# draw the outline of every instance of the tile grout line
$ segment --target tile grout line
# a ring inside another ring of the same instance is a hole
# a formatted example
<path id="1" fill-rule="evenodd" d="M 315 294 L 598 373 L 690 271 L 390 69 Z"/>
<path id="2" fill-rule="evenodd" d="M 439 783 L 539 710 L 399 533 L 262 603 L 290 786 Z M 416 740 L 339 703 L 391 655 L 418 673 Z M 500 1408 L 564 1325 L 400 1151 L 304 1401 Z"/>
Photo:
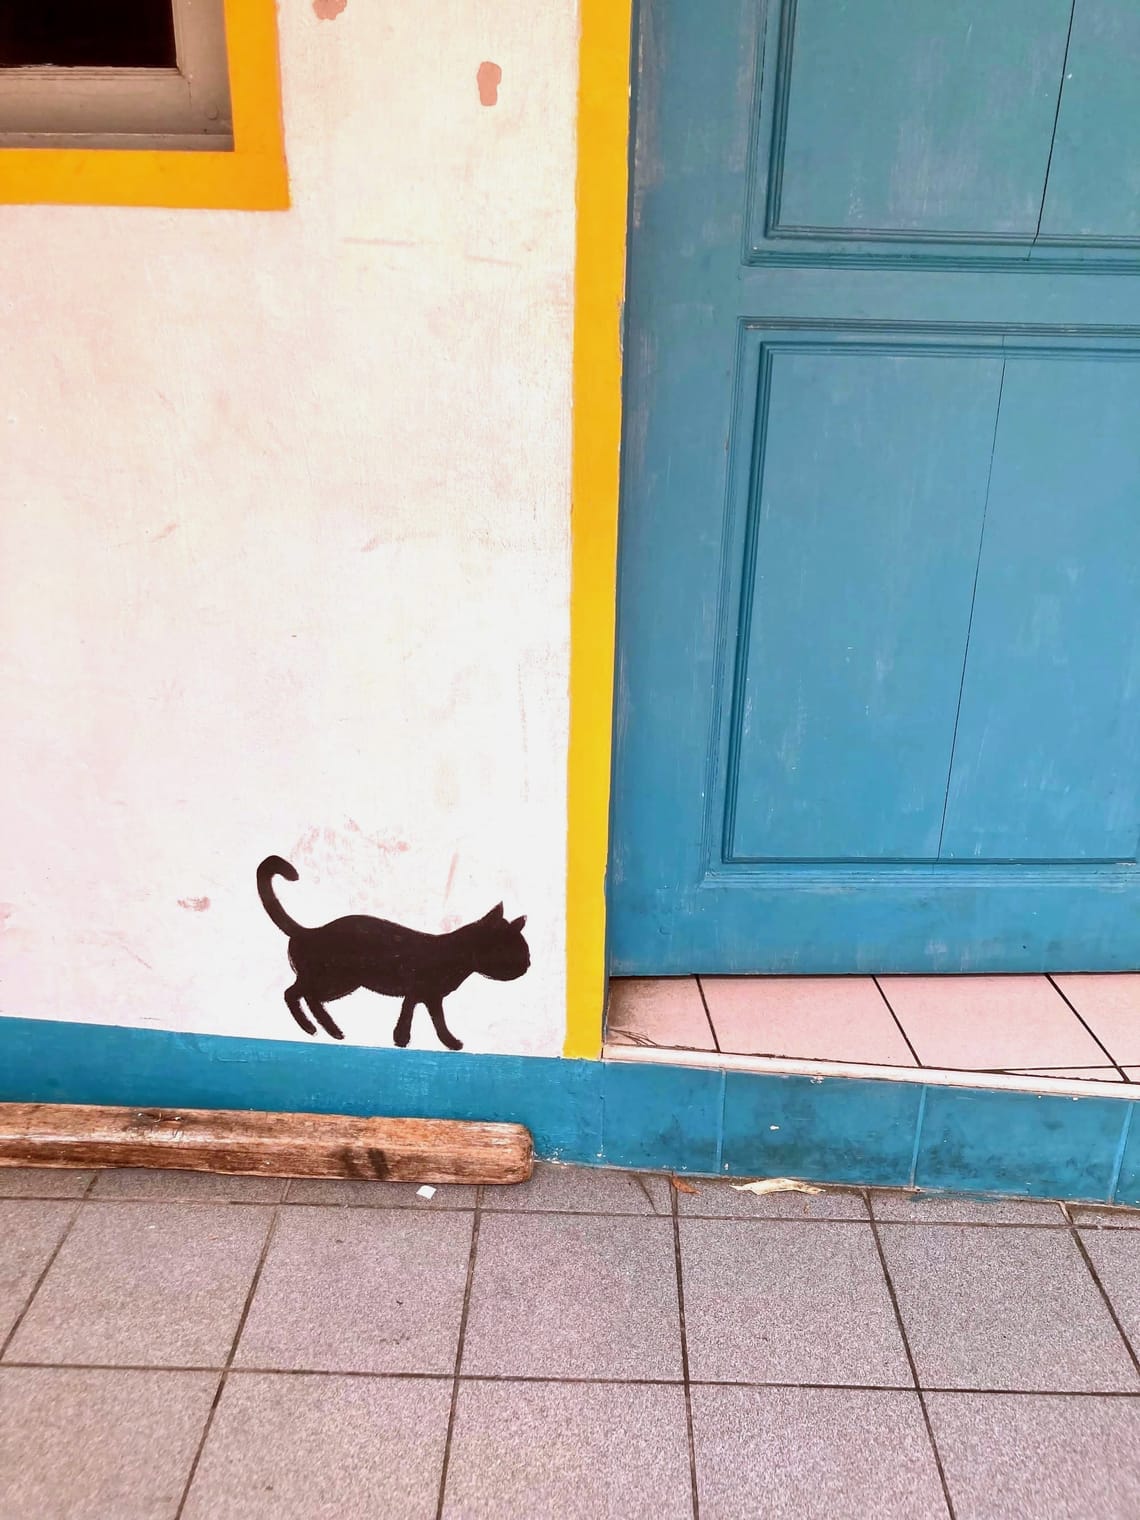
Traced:
<path id="1" fill-rule="evenodd" d="M 275 1234 L 279 1216 L 280 1199 L 287 1190 L 283 1188 L 278 1202 L 274 1204 L 266 1235 L 250 1284 L 226 1359 L 221 1369 L 217 1387 L 196 1448 L 173 1520 L 182 1520 L 192 1487 L 237 1351 Z"/>
<path id="2" fill-rule="evenodd" d="M 1070 1231 L 1084 1264 L 1099 1292 L 1114 1325 L 1121 1339 L 1136 1372 L 1140 1376 L 1140 1359 L 1123 1325 L 1077 1226 L 1073 1221 L 1067 1204 L 1062 1207 L 1070 1226 Z"/>
<path id="3" fill-rule="evenodd" d="M 915 1122 L 915 1132 L 908 1172 L 907 1188 L 917 1189 L 917 1176 L 929 1090 L 925 1084 L 921 1087 Z M 869 1215 L 873 1216 L 873 1209 L 869 1189 L 866 1204 Z"/>
<path id="4" fill-rule="evenodd" d="M 929 1218 L 894 1218 L 876 1215 L 878 1223 L 902 1227 L 1061 1230 L 1069 1228 L 1063 1217 L 1055 1223 L 1042 1220 L 989 1220 L 982 1218 L 949 1219 Z M 720 1222 L 749 1226 L 778 1222 L 851 1225 L 866 1223 L 866 1219 L 840 1216 L 809 1216 L 797 1211 L 747 1216 L 706 1213 L 687 1208 L 683 1216 L 687 1220 Z M 525 1209 L 483 1207 L 480 1214 L 499 1217 L 632 1218 L 668 1217 L 668 1211 L 531 1208 Z M 420 1212 L 411 1205 L 328 1204 L 310 1206 L 322 1209 L 347 1209 L 359 1212 Z M 1138 1211 L 1131 1205 L 1110 1205 L 1102 1199 L 1086 1200 L 1068 1200 L 1073 1207 L 1094 1210 L 1119 1210 L 1134 1216 Z M 1035 1202 L 1060 1206 L 1058 1199 L 1011 1195 L 995 1195 L 993 1202 Z M 0 1198 L 0 1202 L 79 1202 L 83 1201 L 29 1196 L 17 1198 Z M 474 1212 L 473 1206 L 427 1209 L 423 1213 L 448 1215 Z M 684 1174 L 687 1180 L 705 1181 L 711 1185 L 727 1179 L 699 1174 Z M 936 1192 L 923 1194 L 924 1198 L 945 1198 L 951 1201 L 972 1195 Z M 277 1205 L 236 1203 L 236 1207 L 271 1210 Z M 149 1202 L 186 1204 L 189 1200 L 162 1198 Z M 1140 1229 L 1140 1221 L 1135 1225 L 1102 1226 L 1117 1229 Z M 850 1196 L 853 1190 L 846 1185 L 841 1196 Z M 201 1207 L 219 1207 L 225 1204 L 205 1204 Z M 885 1191 L 915 1191 L 909 1188 Z M 109 1201 L 94 1199 L 97 1205 Z"/>
<path id="5" fill-rule="evenodd" d="M 717 1115 L 716 1145 L 714 1157 L 715 1170 L 718 1177 L 722 1176 L 725 1171 L 724 1154 L 725 1122 L 727 1106 L 727 1070 L 722 1069 L 720 1073 L 719 1100 Z"/>
<path id="6" fill-rule="evenodd" d="M 1091 1027 L 1076 1007 L 1055 980 L 1053 974 L 1045 973 L 1046 979 L 1067 1006 L 1078 1021 L 1102 1051 L 1113 1068 L 1117 1071 L 1124 1082 L 1130 1083 L 1131 1079 L 1127 1076 L 1122 1065 L 1117 1061 L 1108 1048 Z"/>
<path id="7" fill-rule="evenodd" d="M 435 1520 L 441 1520 L 445 1503 L 446 1489 L 461 1381 L 461 1371 L 473 1286 L 485 1186 L 478 1184 L 472 1222 L 472 1230 L 452 1381 L 452 1387 L 444 1449 L 441 1465 Z"/>
<path id="8" fill-rule="evenodd" d="M 881 984 L 878 975 L 872 975 L 872 980 L 889 1012 L 913 1059 L 917 1068 L 921 1069 L 923 1064 L 900 1019 Z"/>
<path id="9" fill-rule="evenodd" d="M 956 1520 L 956 1514 L 946 1474 L 923 1389 L 920 1383 L 917 1366 L 903 1320 L 895 1286 L 892 1279 L 873 1212 L 869 1208 L 870 1218 L 870 1228 L 881 1268 L 920 1406 L 947 1509 L 949 1520 Z"/>
<path id="10" fill-rule="evenodd" d="M 701 977 L 697 975 L 695 979 L 710 1032 L 714 1042 L 714 1046 L 717 1053 L 722 1053 L 718 1037 L 708 1004 Z"/>
<path id="11" fill-rule="evenodd" d="M 1099 1088 L 1108 1080 L 1116 1087 L 1140 1085 L 1120 1066 L 1109 1059 L 1099 1064 L 1088 1065 L 1023 1068 L 942 1065 L 903 1065 L 896 1062 L 862 1060 L 842 1061 L 835 1057 L 815 1055 L 792 1055 L 776 1050 L 724 1050 L 713 1052 L 701 1047 L 676 1045 L 668 1046 L 643 1041 L 613 1048 L 620 1051 L 641 1050 L 702 1057 L 724 1056 L 724 1065 L 711 1065 L 702 1061 L 689 1066 L 679 1063 L 684 1069 L 743 1071 L 748 1074 L 805 1076 L 812 1072 L 749 1068 L 733 1065 L 736 1060 L 793 1062 L 814 1067 L 822 1065 L 845 1067 L 841 1072 L 829 1071 L 824 1075 L 829 1078 L 846 1077 L 851 1066 L 860 1068 L 857 1080 L 880 1080 L 878 1072 L 896 1073 L 898 1080 L 916 1081 L 920 1073 L 981 1078 L 992 1076 L 1039 1077 L 1076 1082 Z M 624 1065 L 663 1064 L 651 1060 L 647 1062 L 627 1054 L 612 1055 L 608 1049 L 606 1057 Z M 984 1089 L 988 1091 L 1019 1091 L 1038 1096 L 1053 1093 L 1053 1088 L 1029 1087 Z M 1085 1076 L 1085 1072 L 1114 1074 L 1108 1078 Z M 939 1086 L 959 1087 L 965 1084 L 938 1082 Z M 1070 1076 L 1073 1071 L 1083 1075 Z"/>
<path id="12" fill-rule="evenodd" d="M 229 1369 L 229 1377 L 332 1378 L 385 1381 L 449 1382 L 454 1373 L 242 1366 Z M 1140 1400 L 1140 1389 L 1061 1389 L 1044 1387 L 1022 1388 L 995 1386 L 927 1385 L 922 1392 L 944 1395 L 1062 1398 L 1076 1400 Z M 512 1383 L 578 1386 L 661 1387 L 684 1389 L 682 1379 L 618 1377 L 529 1375 L 513 1374 L 463 1374 L 460 1384 Z M 14 1361 L 4 1363 L 0 1371 L 155 1373 L 164 1375 L 222 1373 L 221 1366 L 139 1364 L 45 1363 Z M 772 1389 L 816 1389 L 840 1392 L 915 1393 L 914 1384 L 797 1382 L 783 1380 L 690 1379 L 690 1387 L 714 1387 Z"/>
<path id="13" fill-rule="evenodd" d="M 691 1397 L 690 1371 L 687 1340 L 680 1233 L 679 1194 L 673 1189 L 671 1204 L 673 1231 L 679 1331 L 682 1373 L 682 1383 L 685 1407 L 691 1490 L 691 1506 L 693 1520 L 699 1520 L 700 1508 Z"/>
<path id="14" fill-rule="evenodd" d="M 1121 1174 L 1130 1139 L 1133 1111 L 1130 1105 L 1124 1119 L 1111 1174 L 1106 1203 L 1110 1206 L 1116 1206 L 1116 1199 L 1119 1188 Z"/>
<path id="15" fill-rule="evenodd" d="M 94 1173 L 84 1190 L 74 1201 L 74 1206 L 60 1237 L 36 1279 L 19 1313 L 0 1347 L 0 1365 L 4 1359 L 57 1257 L 69 1236 L 98 1175 Z"/>

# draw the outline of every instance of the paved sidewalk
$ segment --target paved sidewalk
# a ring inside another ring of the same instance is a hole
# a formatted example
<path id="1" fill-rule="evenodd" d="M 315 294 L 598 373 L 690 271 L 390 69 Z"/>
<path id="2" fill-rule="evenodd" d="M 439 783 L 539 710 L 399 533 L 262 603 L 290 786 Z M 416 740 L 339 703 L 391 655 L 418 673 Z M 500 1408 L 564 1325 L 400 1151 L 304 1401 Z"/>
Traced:
<path id="1" fill-rule="evenodd" d="M 610 1171 L 543 1167 L 521 1188 L 441 1188 L 429 1203 L 405 1186 L 210 1177 L 185 1173 L 0 1171 L 0 1520 L 430 1520 L 437 1515 L 502 1520 L 774 1517 L 1136 1520 L 1140 1506 L 1140 1213 L 849 1191 L 755 1197 L 719 1182 L 683 1183 Z"/>

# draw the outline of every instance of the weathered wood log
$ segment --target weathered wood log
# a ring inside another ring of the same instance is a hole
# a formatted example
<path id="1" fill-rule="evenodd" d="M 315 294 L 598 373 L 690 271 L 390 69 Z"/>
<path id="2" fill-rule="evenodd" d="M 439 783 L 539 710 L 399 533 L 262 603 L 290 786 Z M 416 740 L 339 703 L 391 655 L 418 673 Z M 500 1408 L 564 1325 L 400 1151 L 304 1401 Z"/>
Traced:
<path id="1" fill-rule="evenodd" d="M 169 1168 L 233 1174 L 366 1179 L 427 1183 L 511 1183 L 527 1180 L 533 1169 L 532 1135 L 521 1125 L 506 1123 L 216 1110 L 179 1110 L 12 1103 L 0 1105 L 0 1165 L 83 1168 L 134 1167 Z"/>

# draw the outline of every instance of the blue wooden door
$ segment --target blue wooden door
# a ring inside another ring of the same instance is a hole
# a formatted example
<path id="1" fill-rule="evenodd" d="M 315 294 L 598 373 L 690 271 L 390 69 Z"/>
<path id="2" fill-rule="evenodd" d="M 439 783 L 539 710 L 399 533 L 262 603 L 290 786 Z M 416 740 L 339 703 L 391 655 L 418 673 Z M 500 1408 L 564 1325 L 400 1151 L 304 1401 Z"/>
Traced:
<path id="1" fill-rule="evenodd" d="M 611 968 L 619 972 L 1120 970 L 1140 963 L 1140 4 L 1120 0 L 642 0 L 638 22 L 627 338 L 613 840 L 610 877 Z"/>

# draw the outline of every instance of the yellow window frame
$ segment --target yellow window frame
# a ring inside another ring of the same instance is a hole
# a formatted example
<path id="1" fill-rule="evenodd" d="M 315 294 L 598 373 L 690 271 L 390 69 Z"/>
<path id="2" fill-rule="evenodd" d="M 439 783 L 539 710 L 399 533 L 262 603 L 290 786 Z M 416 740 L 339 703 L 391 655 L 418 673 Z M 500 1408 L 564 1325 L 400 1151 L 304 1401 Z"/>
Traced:
<path id="1" fill-rule="evenodd" d="M 101 205 L 260 210 L 288 209 L 289 197 L 282 118 L 275 0 L 224 0 L 225 23 L 234 137 L 233 151 L 184 151 L 160 149 L 71 148 L 0 148 L 0 204 L 38 204 Z"/>

